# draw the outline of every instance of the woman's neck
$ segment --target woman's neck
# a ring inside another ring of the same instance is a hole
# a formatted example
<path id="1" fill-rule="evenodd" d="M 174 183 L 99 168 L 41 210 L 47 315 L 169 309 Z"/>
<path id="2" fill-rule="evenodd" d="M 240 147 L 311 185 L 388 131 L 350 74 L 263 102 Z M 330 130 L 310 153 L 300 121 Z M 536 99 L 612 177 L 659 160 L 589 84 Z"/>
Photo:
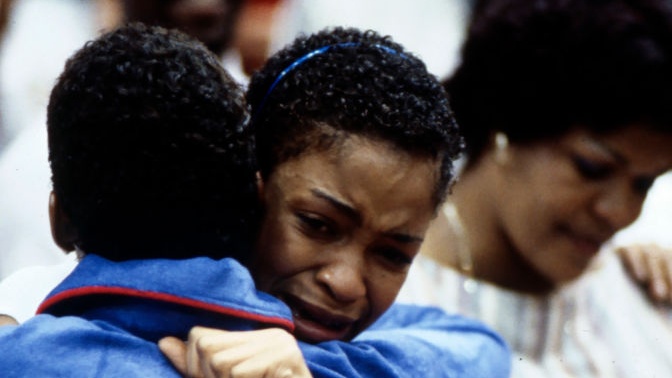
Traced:
<path id="1" fill-rule="evenodd" d="M 422 253 L 440 263 L 480 280 L 484 280 L 512 290 L 536 294 L 544 294 L 553 290 L 554 285 L 523 260 L 512 245 L 502 224 L 498 210 L 499 188 L 506 183 L 499 176 L 491 160 L 483 159 L 464 171 L 448 200 L 457 212 L 452 217 L 449 211 L 441 212 L 428 232 Z"/>

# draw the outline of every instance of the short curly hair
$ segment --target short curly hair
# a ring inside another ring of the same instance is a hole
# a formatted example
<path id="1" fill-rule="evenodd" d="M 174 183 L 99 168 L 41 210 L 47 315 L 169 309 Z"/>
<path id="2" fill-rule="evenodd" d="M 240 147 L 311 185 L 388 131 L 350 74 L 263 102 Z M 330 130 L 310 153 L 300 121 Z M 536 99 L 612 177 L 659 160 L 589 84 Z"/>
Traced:
<path id="1" fill-rule="evenodd" d="M 470 160 L 476 160 L 487 146 L 494 131 L 504 131 L 513 142 L 523 143 L 556 137 L 577 126 L 585 127 L 599 133 L 610 132 L 627 125 L 640 124 L 666 132 L 672 132 L 672 2 L 666 0 L 482 0 L 478 5 L 462 50 L 461 63 L 446 85 L 455 114 L 464 134 Z"/>
<path id="2" fill-rule="evenodd" d="M 216 57 L 200 43 L 180 32 L 130 23 L 87 43 L 69 59 L 51 94 L 48 110 L 48 137 L 53 189 L 64 212 L 78 232 L 77 246 L 87 253 L 94 253 L 115 260 L 143 258 L 181 258 L 198 255 L 221 257 L 243 253 L 251 243 L 258 215 L 251 135 L 247 123 L 249 117 L 243 91 L 221 67 Z"/>
<path id="3" fill-rule="evenodd" d="M 292 43 L 272 56 L 261 70 L 254 74 L 248 89 L 247 98 L 252 110 L 252 123 L 256 138 L 258 163 L 262 177 L 268 177 L 277 165 L 297 156 L 312 148 L 326 148 L 340 142 L 351 133 L 382 140 L 403 151 L 435 159 L 441 164 L 434 195 L 436 206 L 444 199 L 454 175 L 453 161 L 461 152 L 462 142 L 445 93 L 436 77 L 428 72 L 423 62 L 388 37 L 383 37 L 372 31 L 338 27 L 324 30 L 309 36 L 300 36 Z"/>

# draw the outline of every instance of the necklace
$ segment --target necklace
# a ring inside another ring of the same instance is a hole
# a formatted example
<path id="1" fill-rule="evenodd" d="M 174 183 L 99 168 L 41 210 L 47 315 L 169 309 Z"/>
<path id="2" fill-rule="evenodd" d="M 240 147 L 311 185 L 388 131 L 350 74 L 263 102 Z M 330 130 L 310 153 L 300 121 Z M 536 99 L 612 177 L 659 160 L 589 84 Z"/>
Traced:
<path id="1" fill-rule="evenodd" d="M 451 202 L 446 202 L 443 208 L 443 212 L 446 217 L 448 224 L 452 231 L 457 241 L 457 249 L 458 267 L 461 273 L 466 277 L 463 283 L 464 290 L 469 293 L 473 293 L 476 288 L 476 282 L 473 277 L 474 271 L 474 267 L 473 260 L 467 235 L 465 231 L 459 214 L 455 205 Z"/>
<path id="2" fill-rule="evenodd" d="M 469 276 L 473 276 L 473 262 L 470 250 L 469 242 L 459 214 L 455 205 L 451 202 L 447 202 L 444 207 L 443 210 L 445 216 L 451 229 L 457 240 L 457 253 L 459 269 L 463 273 Z"/>

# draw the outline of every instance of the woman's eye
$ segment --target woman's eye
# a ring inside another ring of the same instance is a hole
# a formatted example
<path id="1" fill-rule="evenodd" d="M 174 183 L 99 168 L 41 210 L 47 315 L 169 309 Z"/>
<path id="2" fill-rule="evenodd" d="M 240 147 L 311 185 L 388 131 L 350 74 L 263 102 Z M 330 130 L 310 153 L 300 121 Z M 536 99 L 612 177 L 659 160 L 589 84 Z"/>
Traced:
<path id="1" fill-rule="evenodd" d="M 393 266 L 400 269 L 405 268 L 412 263 L 412 259 L 408 255 L 401 251 L 395 248 L 387 247 L 380 247 L 377 251 L 380 256 Z"/>
<path id="2" fill-rule="evenodd" d="M 322 219 L 315 216 L 300 213 L 296 215 L 299 220 L 301 227 L 307 232 L 311 234 L 328 235 L 332 234 L 333 230 L 329 223 Z"/>
<path id="3" fill-rule="evenodd" d="M 574 164 L 578 172 L 585 178 L 592 180 L 599 180 L 607 177 L 611 172 L 611 168 L 607 165 L 602 163 L 598 163 L 582 157 L 578 156 L 573 157 Z"/>

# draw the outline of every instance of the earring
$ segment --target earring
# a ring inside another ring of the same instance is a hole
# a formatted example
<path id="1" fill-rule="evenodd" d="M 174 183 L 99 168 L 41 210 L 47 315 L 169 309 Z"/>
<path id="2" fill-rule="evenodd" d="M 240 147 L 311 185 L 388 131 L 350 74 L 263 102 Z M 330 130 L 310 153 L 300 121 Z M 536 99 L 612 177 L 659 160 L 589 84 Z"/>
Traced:
<path id="1" fill-rule="evenodd" d="M 497 132 L 495 135 L 495 143 L 497 150 L 503 150 L 507 148 L 508 148 L 509 141 L 507 135 L 502 132 Z"/>
<path id="2" fill-rule="evenodd" d="M 496 161 L 500 164 L 504 164 L 507 159 L 507 153 L 509 142 L 508 136 L 504 132 L 496 132 L 494 137 L 495 149 L 496 149 L 495 153 L 495 157 Z"/>

